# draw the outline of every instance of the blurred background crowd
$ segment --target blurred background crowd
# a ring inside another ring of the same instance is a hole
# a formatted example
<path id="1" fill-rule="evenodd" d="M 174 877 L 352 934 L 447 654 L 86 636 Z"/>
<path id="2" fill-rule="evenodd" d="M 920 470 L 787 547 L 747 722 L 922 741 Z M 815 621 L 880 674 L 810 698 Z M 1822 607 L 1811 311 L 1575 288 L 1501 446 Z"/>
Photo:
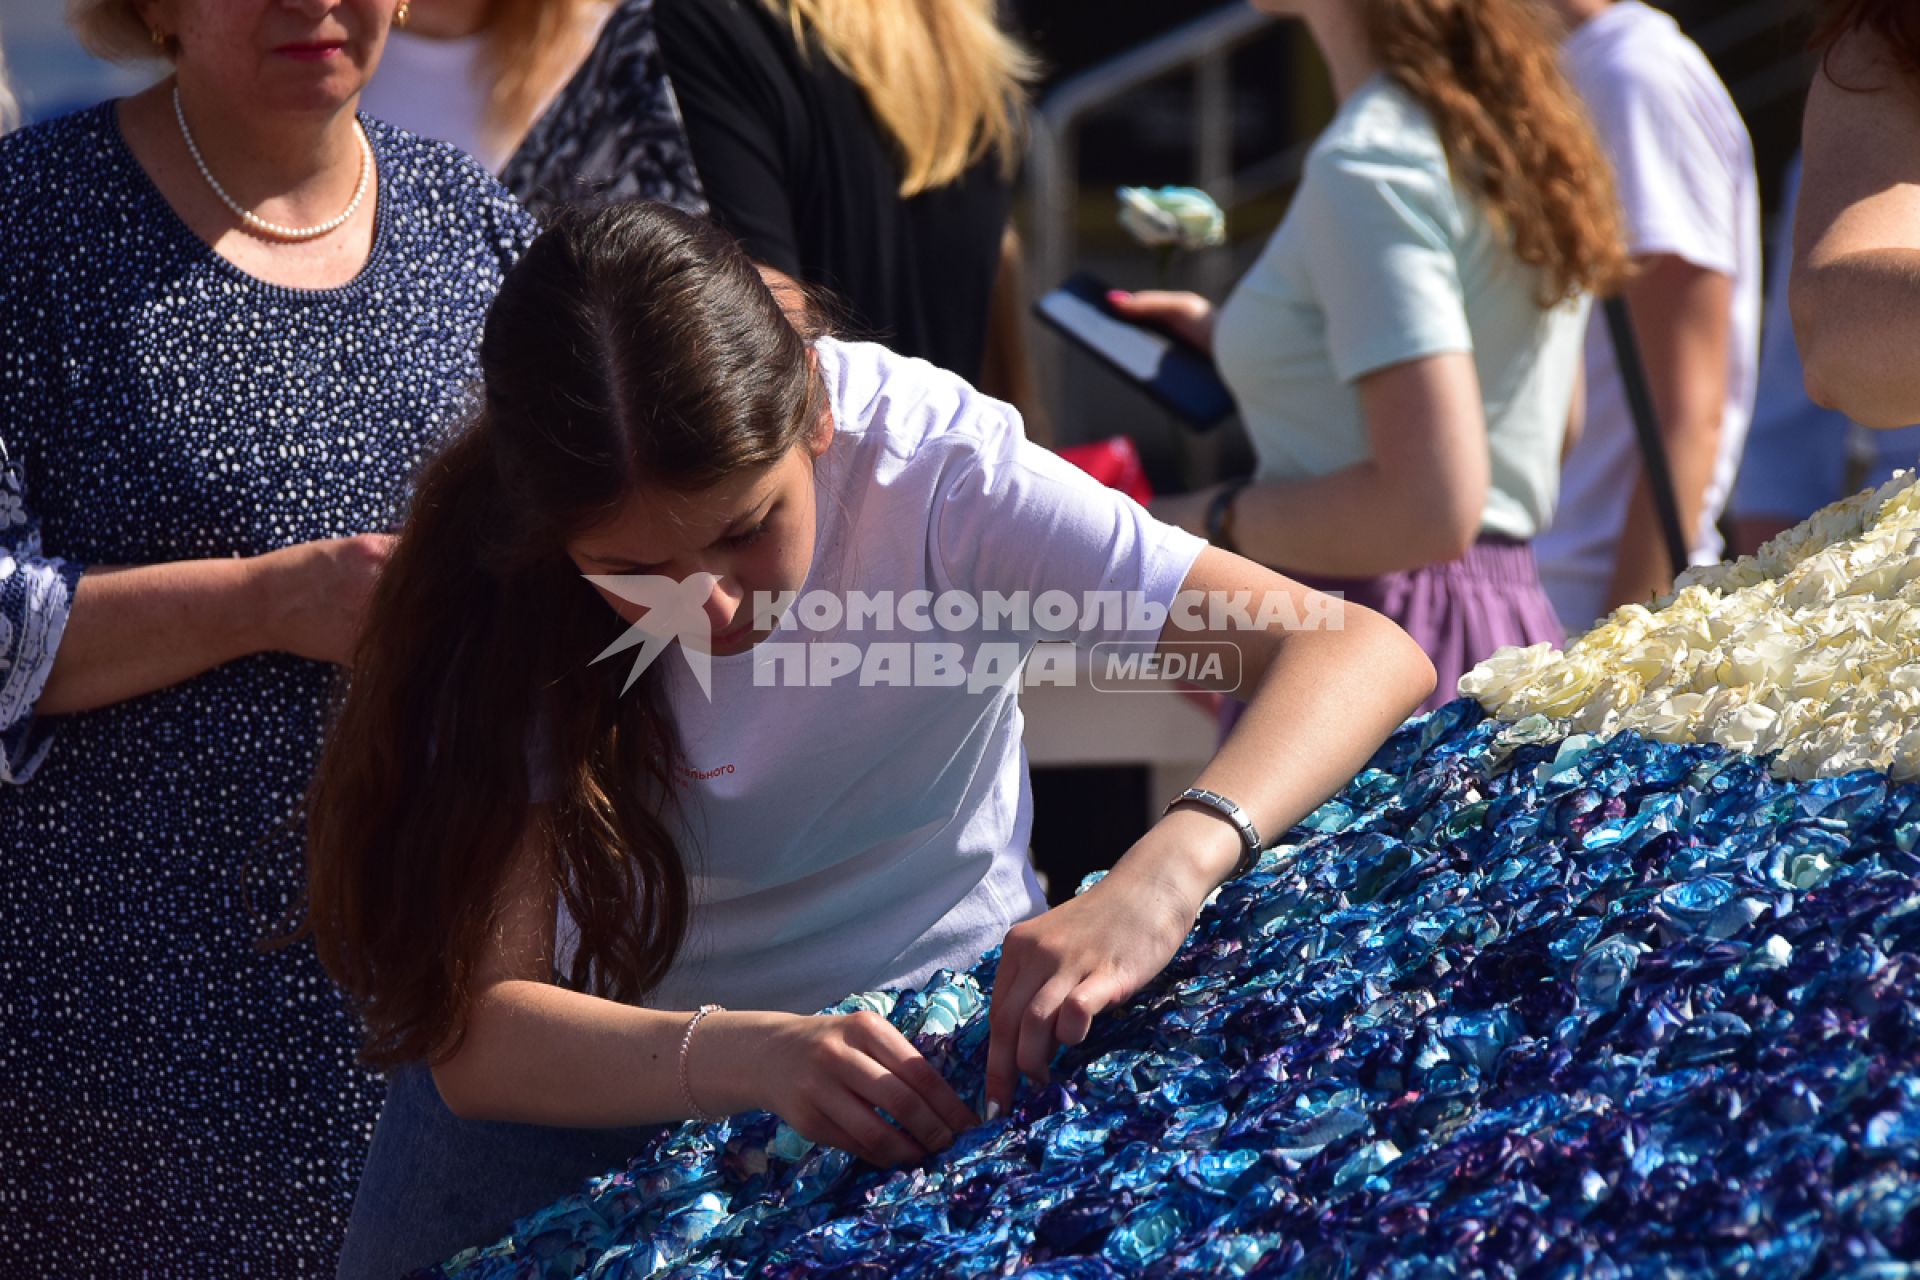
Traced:
<path id="1" fill-rule="evenodd" d="M 1739 553 L 1920 454 L 1920 430 L 1862 430 L 1831 402 L 1889 429 L 1920 412 L 1864 374 L 1906 331 L 1872 323 L 1879 276 L 1825 273 L 1790 287 L 1803 110 L 1823 57 L 1807 0 L 1499 0 L 1271 0 L 1201 9 L 1135 0 L 899 0 L 355 0 L 395 26 L 351 120 L 302 134 L 312 113 L 253 97 L 207 0 L 0 0 L 0 126 L 21 128 L 0 170 L 11 292 L 0 291 L 0 779 L 20 786 L 0 802 L 0 935 L 54 914 L 44 887 L 66 875 L 83 910 L 162 832 L 190 858 L 276 829 L 310 769 L 331 665 L 351 654 L 355 626 L 314 604 L 369 591 L 410 469 L 456 412 L 490 293 L 544 218 L 571 202 L 640 197 L 710 214 L 767 267 L 831 293 L 838 326 L 952 370 L 1023 409 L 1033 438 L 1062 451 L 1125 438 L 1163 520 L 1388 613 L 1428 649 L 1446 702 L 1459 675 L 1501 645 L 1554 642 L 1670 587 L 1677 565 Z M 235 987 L 212 1001 L 242 1021 L 284 986 L 295 1029 L 259 1024 L 265 1051 L 337 1092 L 289 1119 L 277 1080 L 251 1113 L 315 1150 L 314 1195 L 334 1204 L 363 1150 L 373 1091 L 345 1068 L 353 1040 L 311 962 L 259 977 L 229 879 L 181 874 L 157 895 L 173 918 L 223 922 Z M 1057 895 L 1143 827 L 1163 755 L 1107 747 L 1067 708 L 1057 750 L 1037 746 L 1035 852 Z M 1030 317 L 1030 302 L 1075 270 L 1104 280 L 1111 306 L 1213 355 L 1239 412 L 1222 430 L 1196 432 Z M 1198 186 L 1225 210 L 1224 242 L 1178 254 L 1148 252 L 1120 225 L 1116 186 Z M 110 1021 L 49 1043 L 15 1094 L 14 1135 L 135 1032 Z M 1838 148 L 1809 152 L 1810 244 L 1855 232 L 1835 194 L 1861 166 Z M 1810 393 L 1788 304 L 1862 319 L 1865 335 L 1828 340 Z M 275 609 L 238 652 L 226 632 L 180 639 L 194 610 L 256 620 L 267 589 Z M 194 770 L 237 742 L 268 761 L 241 783 Z M 264 221 L 248 204 L 288 217 L 341 207 L 332 241 Z M 45 955 L 0 944 L 0 979 L 29 986 Z M 377 378 L 325 356 L 334 347 L 393 353 Z M 119 1133 L 127 1095 L 106 1091 L 88 1132 Z M 313 1257 L 337 1247 L 339 1222 L 314 1219 Z M 278 1145 L 257 1134 L 262 1179 L 281 1176 Z M 1915 34 L 1895 15 L 1874 28 L 1897 46 Z M 163 427 L 117 437 L 132 408 Z M 1841 23 L 1890 7 L 1829 4 Z M 267 234 L 236 238 L 227 212 Z M 298 868 L 297 837 L 273 865 Z M 36 1036 L 65 1015 L 37 1010 Z"/>

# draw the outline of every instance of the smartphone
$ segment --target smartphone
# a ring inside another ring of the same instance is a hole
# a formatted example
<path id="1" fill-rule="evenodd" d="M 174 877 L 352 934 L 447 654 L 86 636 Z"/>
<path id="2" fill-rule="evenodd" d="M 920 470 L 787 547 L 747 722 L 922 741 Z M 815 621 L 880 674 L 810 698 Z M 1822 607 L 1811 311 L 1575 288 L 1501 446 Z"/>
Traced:
<path id="1" fill-rule="evenodd" d="M 1235 412 L 1233 398 L 1207 354 L 1176 336 L 1115 314 L 1105 299 L 1110 287 L 1088 273 L 1077 273 L 1034 303 L 1035 314 L 1199 432 L 1216 428 Z"/>

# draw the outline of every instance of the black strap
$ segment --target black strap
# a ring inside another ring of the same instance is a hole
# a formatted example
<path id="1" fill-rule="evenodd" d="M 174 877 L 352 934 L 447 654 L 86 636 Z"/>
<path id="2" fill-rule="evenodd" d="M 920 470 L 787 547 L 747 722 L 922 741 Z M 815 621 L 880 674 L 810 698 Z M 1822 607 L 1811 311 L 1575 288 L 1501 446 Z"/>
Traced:
<path id="1" fill-rule="evenodd" d="M 1618 296 L 1605 300 L 1604 308 L 1621 380 L 1625 390 L 1649 486 L 1675 577 L 1688 568 L 1690 563 L 1690 542 L 1683 532 L 1669 462 L 1634 328 L 1624 299 Z"/>

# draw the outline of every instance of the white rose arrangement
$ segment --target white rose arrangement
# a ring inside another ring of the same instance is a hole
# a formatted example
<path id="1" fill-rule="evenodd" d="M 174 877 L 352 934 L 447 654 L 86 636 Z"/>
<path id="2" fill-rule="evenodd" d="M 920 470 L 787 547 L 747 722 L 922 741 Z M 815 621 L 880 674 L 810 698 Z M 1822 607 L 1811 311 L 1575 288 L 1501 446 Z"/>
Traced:
<path id="1" fill-rule="evenodd" d="M 1648 608 L 1633 604 L 1617 610 L 1559 652 L 1548 645 L 1503 650 L 1462 678 L 1458 690 L 1501 720 L 1515 722 L 1534 716 L 1567 723 L 1570 731 L 1604 736 L 1629 729 L 1667 743 L 1712 742 L 1746 753 L 1771 756 L 1775 776 L 1804 780 L 1864 769 L 1882 770 L 1897 780 L 1920 778 L 1920 489 L 1912 472 L 1901 472 L 1884 485 L 1827 508 L 1738 561 L 1688 570 L 1672 594 Z"/>

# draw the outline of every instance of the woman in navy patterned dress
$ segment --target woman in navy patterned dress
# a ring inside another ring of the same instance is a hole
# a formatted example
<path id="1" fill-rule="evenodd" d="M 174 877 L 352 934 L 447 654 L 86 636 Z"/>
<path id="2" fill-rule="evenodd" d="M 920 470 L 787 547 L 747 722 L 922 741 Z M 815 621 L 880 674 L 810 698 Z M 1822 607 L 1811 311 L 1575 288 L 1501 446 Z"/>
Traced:
<path id="1" fill-rule="evenodd" d="M 392 0 L 88 0 L 77 19 L 93 44 L 166 53 L 176 73 L 151 91 L 0 140 L 0 762 L 0 1274 L 308 1275 L 330 1273 L 377 1107 L 377 1082 L 355 1065 L 356 1029 L 307 945 L 265 950 L 301 885 L 298 813 L 330 694 L 417 463 L 462 407 L 484 310 L 533 228 L 509 196 L 464 155 L 357 117 L 355 106 L 398 6 Z"/>

